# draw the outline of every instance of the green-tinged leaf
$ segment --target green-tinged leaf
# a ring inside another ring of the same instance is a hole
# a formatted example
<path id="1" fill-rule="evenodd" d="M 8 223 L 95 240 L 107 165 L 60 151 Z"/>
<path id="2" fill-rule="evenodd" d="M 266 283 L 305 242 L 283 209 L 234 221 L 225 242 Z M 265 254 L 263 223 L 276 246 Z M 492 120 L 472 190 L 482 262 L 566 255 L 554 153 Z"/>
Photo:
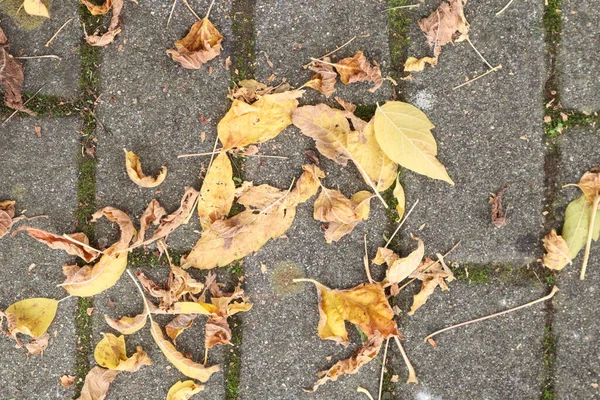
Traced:
<path id="1" fill-rule="evenodd" d="M 565 212 L 565 220 L 562 232 L 562 236 L 566 242 L 571 252 L 572 257 L 575 258 L 580 250 L 585 246 L 588 232 L 591 215 L 591 206 L 584 194 L 577 199 L 569 203 Z M 600 213 L 596 213 L 593 235 L 593 238 L 596 242 L 600 236 Z"/>

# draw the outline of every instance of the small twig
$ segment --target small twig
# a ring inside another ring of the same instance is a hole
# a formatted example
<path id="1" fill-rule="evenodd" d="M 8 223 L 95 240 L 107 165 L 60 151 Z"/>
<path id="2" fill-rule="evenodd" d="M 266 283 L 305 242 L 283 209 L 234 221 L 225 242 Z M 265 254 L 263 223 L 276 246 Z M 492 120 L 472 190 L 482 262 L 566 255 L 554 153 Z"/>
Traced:
<path id="1" fill-rule="evenodd" d="M 104 252 L 77 240 L 71 237 L 66 234 L 63 234 L 62 237 L 69 241 L 79 245 L 89 250 L 96 252 L 100 254 L 105 254 Z"/>
<path id="2" fill-rule="evenodd" d="M 438 334 L 444 332 L 460 327 L 468 325 L 473 323 L 482 321 L 496 317 L 527 307 L 531 306 L 538 303 L 545 301 L 553 297 L 559 289 L 555 285 L 552 290 L 548 295 L 541 298 L 520 306 L 513 308 L 497 313 L 486 316 L 472 320 L 468 321 L 455 325 L 439 330 L 431 334 L 424 338 L 425 343 L 429 339 Z"/>
<path id="3" fill-rule="evenodd" d="M 181 154 L 176 157 L 179 158 L 185 158 L 190 157 L 205 156 L 212 155 L 220 153 L 222 150 L 223 149 L 218 149 L 218 150 L 210 152 L 202 153 L 201 153 Z"/>
<path id="4" fill-rule="evenodd" d="M 511 5 L 514 0 L 510 0 L 500 11 L 496 13 L 496 16 L 500 15 L 502 13 Z"/>
<path id="5" fill-rule="evenodd" d="M 488 67 L 490 69 L 494 68 L 483 56 L 475 47 L 467 36 L 466 39 L 467 41 L 480 58 L 481 58 Z"/>
<path id="6" fill-rule="evenodd" d="M 582 267 L 580 274 L 580 280 L 584 280 L 587 266 L 590 254 L 591 242 L 592 242 L 595 220 L 598 207 L 600 203 L 600 193 L 596 193 L 592 206 L 592 212 L 589 224 L 587 239 L 586 245 Z"/>
<path id="7" fill-rule="evenodd" d="M 208 347 L 205 347 L 204 358 L 203 365 L 206 365 L 207 363 L 208 351 Z"/>
<path id="8" fill-rule="evenodd" d="M 24 106 L 29 103 L 32 99 L 36 97 L 37 95 L 43 88 L 46 84 L 43 84 L 38 90 L 34 95 L 24 102 L 23 105 Z M 11 115 L 4 120 L 2 124 L 4 125 L 6 123 L 16 114 L 21 110 L 15 110 Z"/>
<path id="9" fill-rule="evenodd" d="M 357 392 L 365 394 L 370 400 L 374 400 L 372 396 L 368 390 L 364 388 L 359 386 L 357 389 Z"/>
<path id="10" fill-rule="evenodd" d="M 216 150 L 219 138 L 218 139 L 218 135 L 217 134 L 215 141 L 212 152 L 210 160 L 208 166 L 207 171 L 207 175 L 210 171 L 210 167 L 211 168 L 214 157 L 215 153 L 216 155 Z M 221 150 L 222 152 L 222 149 Z"/>
<path id="11" fill-rule="evenodd" d="M 183 0 L 183 1 L 186 5 L 190 11 L 198 20 L 202 20 L 195 12 L 190 5 L 187 0 Z"/>
<path id="12" fill-rule="evenodd" d="M 212 1 L 208 9 L 206 14 L 205 19 L 208 19 L 209 16 L 212 8 L 215 2 L 215 0 L 212 0 Z"/>
<path id="13" fill-rule="evenodd" d="M 396 229 L 388 240 L 385 246 L 385 248 L 387 248 L 395 236 L 406 221 L 412 212 L 413 210 L 419 202 L 419 199 L 417 199 L 411 208 L 401 221 Z"/>
<path id="14" fill-rule="evenodd" d="M 56 55 L 41 55 L 39 56 L 25 56 L 13 57 L 16 59 L 41 59 L 46 58 L 62 60 L 62 58 Z"/>
<path id="15" fill-rule="evenodd" d="M 174 12 L 175 7 L 177 3 L 177 0 L 173 0 L 173 4 L 168 18 L 166 26 L 168 27 L 172 18 L 172 16 Z"/>
<path id="16" fill-rule="evenodd" d="M 409 373 L 406 384 L 407 383 L 418 383 L 418 379 L 417 379 L 415 371 L 409 359 L 408 358 L 406 353 L 398 337 L 399 336 L 394 336 L 395 340 L 396 343 L 400 351 Z"/>
<path id="17" fill-rule="evenodd" d="M 129 269 L 126 270 L 126 271 L 135 284 L 141 295 L 144 303 L 145 310 L 144 310 L 146 314 L 149 318 L 152 323 L 153 321 L 152 314 L 150 310 L 151 310 L 143 290 L 140 285 L 138 281 L 133 275 Z"/>
<path id="18" fill-rule="evenodd" d="M 492 68 L 493 69 L 488 70 L 484 73 L 469 80 L 465 82 L 464 83 L 454 87 L 453 90 L 455 90 L 466 85 L 475 81 L 485 76 L 490 73 L 498 70 L 502 68 L 501 64 L 497 66 Z"/>
<path id="19" fill-rule="evenodd" d="M 432 268 L 440 262 L 439 258 L 438 260 L 429 264 L 422 272 L 426 272 L 430 269 Z M 459 241 L 447 252 L 442 256 L 445 257 L 451 253 L 453 251 L 460 245 L 461 241 Z M 399 288 L 398 291 L 402 290 L 404 288 L 409 285 L 416 280 L 418 279 L 416 278 L 412 278 L 412 279 Z"/>
<path id="20" fill-rule="evenodd" d="M 71 18 L 65 22 L 47 42 L 46 41 L 45 47 L 49 47 L 50 44 L 56 37 L 65 27 L 65 26 L 73 20 L 73 18 Z"/>
<path id="21" fill-rule="evenodd" d="M 415 8 L 421 7 L 420 6 L 420 4 L 410 4 L 412 5 L 407 5 L 392 7 L 385 10 L 385 12 L 398 9 Z"/>
<path id="22" fill-rule="evenodd" d="M 337 47 L 337 48 L 330 52 L 318 58 L 321 59 L 328 56 L 333 54 L 349 44 L 354 40 L 356 39 L 356 36 L 352 37 L 352 38 L 342 45 Z M 311 63 L 308 63 L 303 66 L 304 68 L 308 67 Z M 311 60 L 313 60 L 314 61 L 316 59 L 311 58 Z"/>
<path id="23" fill-rule="evenodd" d="M 58 299 L 58 303 L 62 303 L 61 302 L 70 298 L 74 296 L 70 295 L 68 296 L 67 296 L 59 300 Z"/>
<path id="24" fill-rule="evenodd" d="M 385 363 L 387 358 L 387 354 L 389 343 L 390 338 L 388 337 L 385 344 L 382 364 L 380 376 L 380 382 L 378 396 L 378 400 L 381 400 L 382 396 L 383 386 L 383 381 L 385 369 Z"/>
<path id="25" fill-rule="evenodd" d="M 368 252 L 367 247 L 367 238 L 366 240 L 367 235 L 365 233 L 364 238 L 364 246 L 365 248 L 364 263 L 366 274 L 370 283 L 374 283 L 373 279 L 372 278 L 369 266 Z"/>
<path id="26" fill-rule="evenodd" d="M 337 64 L 328 62 L 315 58 L 311 57 L 311 60 L 317 62 L 318 62 L 335 67 L 339 64 Z"/>

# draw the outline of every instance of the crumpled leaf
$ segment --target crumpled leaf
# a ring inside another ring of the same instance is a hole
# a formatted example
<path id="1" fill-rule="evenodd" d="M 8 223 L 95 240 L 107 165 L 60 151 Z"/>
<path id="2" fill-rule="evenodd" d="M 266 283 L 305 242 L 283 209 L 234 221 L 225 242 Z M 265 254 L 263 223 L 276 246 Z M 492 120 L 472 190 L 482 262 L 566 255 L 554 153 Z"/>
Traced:
<path id="1" fill-rule="evenodd" d="M 105 0 L 108 1 L 112 1 L 112 15 L 110 23 L 107 32 L 100 34 L 98 29 L 91 35 L 85 34 L 85 38 L 87 43 L 92 46 L 98 46 L 102 47 L 107 45 L 114 41 L 115 37 L 121 32 L 121 19 L 120 15 L 122 11 L 123 5 L 123 0 Z"/>
<path id="2" fill-rule="evenodd" d="M 375 358 L 378 354 L 383 343 L 384 338 L 377 330 L 373 335 L 369 336 L 363 346 L 354 353 L 351 358 L 339 361 L 328 370 L 321 372 L 317 375 L 322 376 L 315 384 L 313 388 L 308 392 L 314 392 L 321 385 L 329 381 L 335 381 L 341 376 L 347 374 L 354 374 L 358 372 L 361 367 Z"/>
<path id="3" fill-rule="evenodd" d="M 585 173 L 581 178 L 577 186 L 582 190 L 585 197 L 590 204 L 590 205 L 594 203 L 595 198 L 600 195 L 600 172 L 598 172 L 598 168 L 594 168 Z"/>
<path id="4" fill-rule="evenodd" d="M 143 313 L 132 317 L 125 316 L 117 320 L 111 318 L 107 315 L 104 316 L 107 324 L 112 328 L 124 335 L 129 335 L 134 333 L 138 331 L 145 326 L 147 320 L 148 312 Z"/>
<path id="5" fill-rule="evenodd" d="M 348 321 L 360 327 L 364 334 L 370 337 L 377 331 L 385 338 L 399 334 L 394 319 L 394 314 L 387 300 L 382 286 L 376 283 L 362 284 L 354 288 L 346 290 L 338 290 L 330 289 L 315 281 L 309 280 L 317 286 L 319 302 L 319 310 L 320 318 L 318 328 L 320 338 L 334 341 L 343 344 L 348 344 L 348 335 L 344 321 Z"/>
<path id="6" fill-rule="evenodd" d="M 94 358 L 99 365 L 105 368 L 122 371 L 134 372 L 145 365 L 151 365 L 152 363 L 146 352 L 145 353 L 139 345 L 134 355 L 127 357 L 126 353 L 125 336 L 118 336 L 108 333 L 103 335 L 103 339 L 96 345 L 94 352 Z"/>
<path id="7" fill-rule="evenodd" d="M 207 229 L 214 221 L 222 219 L 228 216 L 235 198 L 236 187 L 233 178 L 233 172 L 231 163 L 226 152 L 221 152 L 213 161 L 203 182 L 198 199 L 198 213 L 201 225 L 203 229 Z"/>
<path id="8" fill-rule="evenodd" d="M 506 216 L 504 211 L 502 201 L 505 191 L 510 187 L 507 185 L 496 194 L 490 193 L 489 203 L 491 206 L 491 216 L 492 222 L 496 227 L 500 228 L 508 224 L 508 220 Z"/>
<path id="9" fill-rule="evenodd" d="M 86 0 L 81 0 L 81 3 L 85 5 L 89 12 L 93 15 L 105 15 L 112 7 L 112 0 L 106 0 L 103 4 L 99 5 L 94 4 Z"/>
<path id="10" fill-rule="evenodd" d="M 45 4 L 40 0 L 24 0 L 23 5 L 24 10 L 28 15 L 50 18 L 48 10 Z"/>
<path id="11" fill-rule="evenodd" d="M 332 65 L 318 62 L 311 63 L 309 69 L 317 73 L 308 81 L 303 85 L 309 87 L 310 87 L 322 93 L 328 98 L 334 93 L 337 75 Z M 324 62 L 331 63 L 330 57 L 323 57 Z"/>
<path id="12" fill-rule="evenodd" d="M 427 63 L 433 66 L 437 65 L 437 58 L 431 57 L 425 57 L 417 59 L 416 57 L 408 57 L 404 65 L 404 72 L 416 72 L 423 71 Z"/>
<path id="13" fill-rule="evenodd" d="M 227 97 L 231 100 L 239 99 L 247 104 L 251 104 L 260 98 L 268 94 L 277 93 L 282 93 L 289 90 L 291 87 L 288 83 L 283 83 L 275 87 L 266 85 L 253 79 L 246 79 L 238 82 L 233 89 L 230 89 Z"/>
<path id="14" fill-rule="evenodd" d="M 347 84 L 357 82 L 373 82 L 374 86 L 369 89 L 370 92 L 374 92 L 382 85 L 383 81 L 381 74 L 381 71 L 376 61 L 373 62 L 375 66 L 371 66 L 370 62 L 367 60 L 362 51 L 358 51 L 353 57 L 343 59 L 334 65 L 340 76 L 342 83 Z"/>
<path id="15" fill-rule="evenodd" d="M 374 127 L 376 139 L 384 153 L 392 160 L 404 167 L 431 178 L 442 180 L 454 185 L 445 168 L 437 159 L 437 144 L 430 130 L 435 127 L 423 112 L 410 104 L 397 101 L 391 101 L 377 108 L 374 118 Z"/>
<path id="16" fill-rule="evenodd" d="M 412 238 L 418 242 L 418 248 L 405 257 L 401 258 L 388 248 L 379 247 L 375 259 L 372 260 L 374 264 L 380 265 L 385 262 L 388 266 L 386 273 L 386 277 L 383 283 L 385 287 L 388 286 L 399 283 L 411 275 L 419 266 L 424 256 L 424 244 L 422 240 L 413 236 Z"/>
<path id="17" fill-rule="evenodd" d="M 366 191 L 360 191 L 353 195 L 351 199 L 347 199 L 341 192 L 322 187 L 321 192 L 315 201 L 314 206 L 314 218 L 320 221 L 329 223 L 325 236 L 327 243 L 337 241 L 346 234 L 351 233 L 357 224 L 362 220 L 368 219 L 370 208 L 370 200 L 374 195 Z"/>
<path id="18" fill-rule="evenodd" d="M 442 291 L 449 290 L 447 283 L 456 280 L 451 270 L 440 260 L 441 262 L 434 265 L 434 262 L 429 257 L 425 257 L 419 266 L 419 268 L 408 277 L 412 278 L 416 278 L 422 281 L 422 286 L 420 292 L 414 295 L 413 302 L 411 309 L 408 313 L 408 315 L 413 315 L 427 300 L 430 295 L 434 292 L 435 288 L 439 286 Z"/>
<path id="19" fill-rule="evenodd" d="M 10 48 L 7 37 L 0 26 L 0 82 L 4 89 L 4 101 L 5 105 L 15 110 L 22 111 L 32 115 L 37 115 L 24 105 L 22 97 L 22 86 L 24 78 L 23 66 L 7 52 Z"/>
<path id="20" fill-rule="evenodd" d="M 15 213 L 15 200 L 5 200 L 0 202 L 0 238 L 8 234 L 13 225 L 25 217 L 21 216 L 16 218 L 14 217 Z"/>
<path id="21" fill-rule="evenodd" d="M 35 239 L 53 249 L 63 250 L 69 254 L 80 257 L 87 262 L 91 262 L 101 254 L 90 247 L 83 246 L 74 242 L 70 241 L 62 236 L 37 228 L 29 226 L 22 226 L 14 231 L 12 235 L 14 236 L 17 232 L 26 231 L 30 237 Z M 72 234 L 68 234 L 69 237 L 87 245 L 89 245 L 89 238 L 83 233 L 79 232 Z"/>
<path id="22" fill-rule="evenodd" d="M 156 225 L 160 224 L 161 220 L 167 213 L 166 211 L 160 204 L 156 199 L 152 199 L 145 210 L 142 215 L 139 219 L 140 223 L 140 228 L 137 234 L 137 237 L 133 245 L 134 246 L 139 246 L 144 242 L 145 238 L 145 234 L 150 224 Z"/>
<path id="23" fill-rule="evenodd" d="M 220 368 L 218 364 L 210 367 L 206 367 L 200 364 L 196 363 L 189 359 L 184 357 L 181 353 L 177 351 L 173 344 L 164 338 L 161 327 L 155 322 L 151 320 L 151 333 L 155 341 L 160 349 L 166 357 L 180 372 L 189 377 L 198 380 L 203 383 L 207 381 L 213 373 L 219 372 Z"/>
<path id="24" fill-rule="evenodd" d="M 76 377 L 77 376 L 69 375 L 65 374 L 60 377 L 61 386 L 65 387 L 69 387 L 72 386 L 75 381 Z"/>
<path id="25" fill-rule="evenodd" d="M 404 216 L 406 205 L 405 193 L 403 188 L 399 180 L 399 174 L 396 178 L 396 184 L 393 191 L 393 195 L 397 202 L 396 209 L 398 213 L 398 219 L 400 220 Z"/>
<path id="26" fill-rule="evenodd" d="M 304 93 L 301 89 L 264 95 L 254 103 L 248 104 L 239 99 L 234 100 L 229 110 L 217 125 L 218 136 L 223 145 L 223 150 L 227 151 L 236 148 L 242 148 L 251 144 L 262 143 L 275 137 L 292 122 L 291 115 L 298 105 L 298 99 Z"/>
<path id="27" fill-rule="evenodd" d="M 176 51 L 171 49 L 167 50 L 167 54 L 171 56 L 174 61 L 178 61 L 185 69 L 200 69 L 202 65 L 219 55 L 222 49 L 221 42 L 223 37 L 220 33 L 206 17 L 193 24 L 188 34 L 183 38 L 175 42 Z"/>
<path id="28" fill-rule="evenodd" d="M 167 173 L 167 167 L 163 166 L 159 174 L 155 177 L 145 175 L 143 171 L 141 162 L 138 156 L 132 151 L 125 150 L 126 166 L 126 170 L 129 177 L 134 183 L 141 187 L 148 188 L 152 188 L 160 185 L 165 180 Z"/>
<path id="29" fill-rule="evenodd" d="M 247 209 L 229 219 L 215 221 L 203 234 L 188 256 L 182 260 L 182 268 L 194 267 L 201 269 L 210 269 L 220 266 L 224 266 L 253 252 L 257 251 L 268 241 L 279 237 L 284 234 L 291 225 L 295 216 L 297 205 L 316 193 L 319 178 L 323 173 L 317 166 L 304 166 L 304 172 L 297 182 L 295 188 L 288 193 L 274 188 L 268 185 L 262 185 L 253 189 L 251 197 L 243 193 L 237 201 Z M 259 207 L 267 203 L 267 207 Z"/>
<path id="30" fill-rule="evenodd" d="M 448 2 L 443 1 L 438 8 L 427 17 L 419 21 L 419 28 L 426 34 L 428 44 L 434 48 L 434 56 L 437 58 L 441 51 L 442 46 L 451 43 L 459 42 L 468 38 L 469 25 L 465 18 L 462 4 L 466 4 L 467 0 L 448 0 Z"/>
<path id="31" fill-rule="evenodd" d="M 107 369 L 97 366 L 95 366 L 90 370 L 86 376 L 84 385 L 82 389 L 81 394 L 78 400 L 104 400 L 108 392 L 110 384 L 121 371 Z"/>
<path id="32" fill-rule="evenodd" d="M 570 202 L 567 207 L 565 213 L 565 219 L 562 231 L 562 236 L 567 244 L 571 254 L 572 258 L 575 258 L 579 252 L 586 244 L 588 232 L 592 211 L 592 206 L 587 200 L 585 194 Z M 596 212 L 592 237 L 595 242 L 600 238 L 600 212 Z"/>
<path id="33" fill-rule="evenodd" d="M 180 300 L 185 294 L 198 294 L 205 288 L 204 284 L 195 280 L 184 270 L 172 264 L 168 282 L 165 288 L 161 288 L 148 278 L 141 272 L 136 273 L 139 280 L 142 285 L 150 295 L 160 300 L 160 304 L 159 308 L 162 310 L 168 310 L 174 304 Z"/>
<path id="34" fill-rule="evenodd" d="M 186 329 L 192 326 L 194 320 L 201 314 L 179 314 L 165 326 L 165 330 L 170 339 L 175 342 L 176 338 Z"/>
<path id="35" fill-rule="evenodd" d="M 37 355 L 42 353 L 48 347 L 50 335 L 46 332 L 41 336 L 37 338 L 34 338 L 28 343 L 25 346 L 29 354 L 33 355 Z"/>
<path id="36" fill-rule="evenodd" d="M 58 305 L 58 301 L 53 299 L 45 298 L 31 298 L 16 302 L 8 307 L 4 312 L 5 316 L 8 321 L 8 334 L 20 344 L 16 334 L 24 334 L 34 338 L 38 338 L 44 335 L 55 317 Z"/>
<path id="37" fill-rule="evenodd" d="M 393 184 L 396 176 L 397 164 L 390 159 L 382 150 L 375 137 L 373 122 L 367 123 L 354 116 L 351 112 L 334 109 L 324 104 L 319 104 L 315 106 L 303 106 L 294 111 L 292 119 L 295 126 L 301 129 L 302 133 L 314 139 L 319 152 L 326 157 L 343 166 L 347 165 L 348 160 L 352 160 L 357 167 L 363 178 L 370 186 L 380 192 L 385 190 Z M 352 121 L 355 130 L 351 131 L 348 119 Z"/>
<path id="38" fill-rule="evenodd" d="M 166 400 L 186 400 L 190 399 L 193 395 L 198 393 L 204 390 L 205 386 L 203 385 L 197 385 L 194 381 L 190 380 L 184 381 L 179 381 L 172 386 L 168 391 Z"/>
<path id="39" fill-rule="evenodd" d="M 562 236 L 557 235 L 556 231 L 553 229 L 549 234 L 544 237 L 543 242 L 546 253 L 543 258 L 543 265 L 554 270 L 562 270 L 567 264 L 571 264 L 571 258 L 572 260 L 571 252 L 566 241 L 564 240 Z"/>

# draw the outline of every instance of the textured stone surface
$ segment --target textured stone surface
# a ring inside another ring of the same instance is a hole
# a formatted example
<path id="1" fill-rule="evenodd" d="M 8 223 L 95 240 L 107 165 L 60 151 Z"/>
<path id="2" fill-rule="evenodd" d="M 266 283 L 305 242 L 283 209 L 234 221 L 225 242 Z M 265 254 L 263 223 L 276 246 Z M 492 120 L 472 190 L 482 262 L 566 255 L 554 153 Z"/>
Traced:
<path id="1" fill-rule="evenodd" d="M 419 385 L 405 384 L 407 372 L 397 347 L 391 343 L 389 356 L 392 361 L 393 370 L 399 377 L 394 398 L 413 399 L 492 399 L 497 398 L 539 399 L 544 373 L 542 355 L 542 343 L 544 335 L 545 314 L 544 305 L 540 304 L 500 317 L 453 330 L 434 337 L 438 347 L 434 349 L 422 339 L 431 333 L 451 325 L 497 312 L 529 302 L 547 294 L 547 290 L 539 284 L 523 283 L 518 285 L 494 281 L 489 284 L 471 284 L 462 281 L 450 283 L 450 291 L 442 292 L 437 289 L 427 302 L 411 317 L 402 312 L 399 316 L 401 328 L 406 338 L 403 345 L 416 371 Z M 418 284 L 414 284 L 398 297 L 401 310 L 408 310 L 412 301 L 412 293 L 418 290 Z"/>
<path id="2" fill-rule="evenodd" d="M 78 135 L 78 122 L 72 119 L 56 120 L 27 119 L 23 121 L 12 121 L 3 128 L 0 150 L 0 200 L 12 199 L 17 201 L 16 206 L 17 214 L 26 209 L 26 215 L 30 216 L 46 214 L 48 218 L 19 223 L 36 226 L 59 233 L 72 231 L 72 213 L 77 205 L 76 194 Z M 48 331 L 51 337 L 49 346 L 42 356 L 32 356 L 27 358 L 25 350 L 14 348 L 14 342 L 7 337 L 0 337 L 0 397 L 8 399 L 62 399 L 71 397 L 73 389 L 60 387 L 60 377 L 64 374 L 74 374 L 74 354 L 76 350 L 76 339 L 73 320 L 76 304 L 75 298 L 60 303 L 57 316 Z M 73 262 L 72 258 L 57 250 L 52 250 L 21 232 L 14 238 L 8 235 L 0 239 L 0 281 L 4 282 L 0 287 L 0 309 L 3 310 L 16 301 L 37 297 L 60 299 L 67 295 L 64 290 L 56 286 L 65 279 L 60 268 L 64 263 Z M 34 124 L 42 127 L 42 138 L 38 140 L 33 129 Z"/>
<path id="3" fill-rule="evenodd" d="M 419 198 L 419 203 L 405 226 L 405 232 L 416 232 L 421 225 L 426 224 L 418 234 L 426 242 L 426 252 L 445 251 L 458 241 L 463 242 L 450 258 L 470 263 L 527 263 L 535 260 L 542 220 L 544 147 L 542 124 L 542 90 L 545 78 L 545 67 L 543 61 L 544 39 L 541 32 L 543 3 L 515 3 L 498 18 L 494 15 L 506 3 L 501 0 L 489 0 L 466 5 L 465 14 L 471 25 L 470 39 L 492 65 L 502 64 L 502 69 L 459 89 L 451 90 L 467 78 L 486 72 L 486 66 L 466 42 L 446 46 L 442 51 L 438 65 L 413 75 L 415 79 L 406 82 L 406 100 L 426 113 L 436 127 L 433 131 L 438 143 L 438 158 L 446 167 L 457 186 L 452 187 L 440 181 L 435 181 L 408 171 L 402 176 L 409 208 Z M 504 202 L 509 221 L 509 226 L 497 229 L 491 222 L 488 200 L 490 192 L 497 192 L 509 183 L 510 189 L 505 193 Z M 409 55 L 421 57 L 431 53 L 416 24 L 411 24 Z M 429 0 L 416 13 L 415 21 L 431 13 L 440 2 Z M 403 247 L 407 245 L 410 236 L 404 235 Z"/>
<path id="4" fill-rule="evenodd" d="M 98 128 L 97 206 L 111 205 L 140 216 L 149 201 L 156 196 L 170 213 L 178 207 L 185 186 L 199 187 L 199 176 L 211 157 L 177 159 L 178 154 L 212 151 L 216 135 L 216 125 L 228 108 L 226 95 L 229 84 L 229 72 L 225 68 L 225 61 L 233 45 L 227 40 L 232 36 L 228 10 L 231 2 L 219 2 L 211 11 L 211 20 L 226 38 L 223 42 L 224 52 L 199 70 L 186 70 L 167 56 L 166 49 L 173 48 L 173 43 L 185 35 L 195 20 L 183 3 L 178 3 L 169 27 L 165 28 L 171 4 L 160 1 L 146 1 L 137 5 L 131 2 L 125 4 L 127 20 L 124 30 L 115 42 L 103 51 L 104 62 L 101 70 L 103 103 L 98 106 L 97 114 L 105 129 Z M 126 175 L 124 148 L 134 151 L 140 158 L 147 174 L 157 174 L 163 164 L 168 167 L 167 179 L 159 187 L 151 189 L 137 187 Z M 181 229 L 171 236 L 170 245 L 176 248 L 190 248 L 199 236 L 191 231 L 199 226 L 192 224 Z M 208 120 L 208 124 L 202 124 L 199 114 Z M 202 143 L 200 134 L 204 131 L 207 139 Z M 202 14 L 207 2 L 196 10 Z M 214 71 L 209 75 L 209 66 Z"/>
<path id="5" fill-rule="evenodd" d="M 41 19 L 41 24 L 33 22 L 31 18 L 17 24 L 7 13 L 12 7 L 12 3 L 18 3 L 17 7 L 23 3 L 10 0 L 5 0 L 4 7 L 0 4 L 0 21 L 11 46 L 11 54 L 18 56 L 36 56 L 53 54 L 59 56 L 62 60 L 46 58 L 20 60 L 25 68 L 25 78 L 23 88 L 25 92 L 35 92 L 43 86 L 40 93 L 44 94 L 62 96 L 75 96 L 79 90 L 80 57 L 78 49 L 81 44 L 83 34 L 79 18 L 79 5 L 75 2 L 53 1 L 52 6 L 49 8 L 51 19 Z M 58 35 L 52 42 L 49 47 L 45 47 L 46 43 L 63 24 L 72 17 L 73 19 Z"/>
<path id="6" fill-rule="evenodd" d="M 561 289 L 554 302 L 555 312 L 553 327 L 557 356 L 556 361 L 555 376 L 558 398 L 567 400 L 597 398 L 600 394 L 597 386 L 600 382 L 600 354 L 597 345 L 600 335 L 600 330 L 596 319 L 597 309 L 596 305 L 600 299 L 599 285 L 600 281 L 600 250 L 597 243 L 593 243 L 586 273 L 586 279 L 582 282 L 579 277 L 584 251 L 580 251 L 579 255 L 573 260 L 573 265 L 566 266 L 559 276 L 558 285 Z M 559 185 L 578 182 L 579 179 L 589 168 L 600 165 L 600 156 L 596 150 L 600 141 L 600 130 L 592 128 L 575 128 L 562 137 L 560 142 L 561 154 L 559 169 Z M 564 220 L 564 211 L 568 202 L 580 196 L 579 188 L 570 187 L 562 190 L 559 195 L 559 205 L 557 217 L 561 225 Z"/>
<path id="7" fill-rule="evenodd" d="M 600 81 L 597 77 L 597 72 L 600 68 L 600 57 L 597 51 L 589 51 L 600 46 L 600 39 L 598 32 L 600 25 L 600 10 L 596 2 L 592 0 L 577 1 L 573 0 L 566 0 L 562 2 L 563 32 L 561 36 L 561 43 L 559 57 L 559 63 L 561 91 L 561 101 L 565 107 L 572 108 L 587 112 L 592 112 L 600 109 Z"/>

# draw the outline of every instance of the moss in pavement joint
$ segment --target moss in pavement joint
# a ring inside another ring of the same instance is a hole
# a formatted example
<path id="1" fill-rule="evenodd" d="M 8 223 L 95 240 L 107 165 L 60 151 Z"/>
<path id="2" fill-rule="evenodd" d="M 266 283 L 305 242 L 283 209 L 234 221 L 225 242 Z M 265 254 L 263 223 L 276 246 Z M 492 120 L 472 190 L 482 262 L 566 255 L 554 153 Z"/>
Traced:
<path id="1" fill-rule="evenodd" d="M 129 255 L 128 263 L 130 267 L 153 266 L 169 266 L 168 261 L 165 255 L 161 256 L 156 255 L 154 251 L 147 251 L 142 248 L 135 248 Z M 183 255 L 190 251 L 183 251 L 175 249 L 169 249 L 169 255 L 173 264 L 176 265 L 180 265 L 181 259 Z"/>
<path id="2" fill-rule="evenodd" d="M 388 39 L 390 51 L 391 68 L 390 72 L 392 76 L 399 84 L 402 82 L 399 78 L 403 76 L 404 67 L 404 63 L 407 57 L 408 48 L 410 44 L 410 39 L 408 33 L 411 20 L 408 16 L 408 9 L 396 9 L 388 11 Z M 390 8 L 407 5 L 410 3 L 406 0 L 388 0 L 386 5 Z"/>
<path id="3" fill-rule="evenodd" d="M 538 266 L 522 266 L 509 264 L 493 265 L 463 264 L 454 263 L 451 266 L 454 276 L 459 280 L 463 280 L 467 281 L 471 284 L 486 284 L 494 282 L 534 283 L 544 279 L 539 275 L 544 273 Z"/>
<path id="4" fill-rule="evenodd" d="M 255 31 L 254 20 L 255 0 L 233 0 L 231 9 L 233 34 L 234 38 L 233 42 L 232 71 L 232 78 L 236 80 L 240 80 L 253 78 L 255 66 L 256 58 L 254 46 L 255 46 Z"/>
<path id="5" fill-rule="evenodd" d="M 93 351 L 92 332 L 92 319 L 87 313 L 88 308 L 94 307 L 92 298 L 78 298 L 78 303 L 75 316 L 75 326 L 77 338 L 77 350 L 75 356 L 75 374 L 77 378 L 75 382 L 73 399 L 77 399 L 79 396 L 84 383 L 85 377 L 90 369 L 90 365 L 89 361 Z"/>
<path id="6" fill-rule="evenodd" d="M 547 316 L 546 325 L 544 329 L 543 350 L 543 365 L 545 377 L 541 391 L 541 400 L 555 400 L 556 398 L 553 375 L 554 376 L 556 348 L 555 347 L 555 341 L 552 330 L 552 317 L 554 310 L 551 301 L 550 301 L 547 307 Z"/>
<path id="7" fill-rule="evenodd" d="M 230 324 L 232 333 L 231 346 L 228 350 L 226 357 L 224 368 L 225 384 L 225 400 L 238 400 L 240 397 L 240 389 L 241 349 L 243 338 L 243 315 L 239 313 L 231 317 Z M 238 261 L 237 266 L 238 270 L 236 276 L 233 277 L 234 283 L 237 279 L 237 283 L 243 287 L 243 277 L 245 274 L 244 264 Z"/>

